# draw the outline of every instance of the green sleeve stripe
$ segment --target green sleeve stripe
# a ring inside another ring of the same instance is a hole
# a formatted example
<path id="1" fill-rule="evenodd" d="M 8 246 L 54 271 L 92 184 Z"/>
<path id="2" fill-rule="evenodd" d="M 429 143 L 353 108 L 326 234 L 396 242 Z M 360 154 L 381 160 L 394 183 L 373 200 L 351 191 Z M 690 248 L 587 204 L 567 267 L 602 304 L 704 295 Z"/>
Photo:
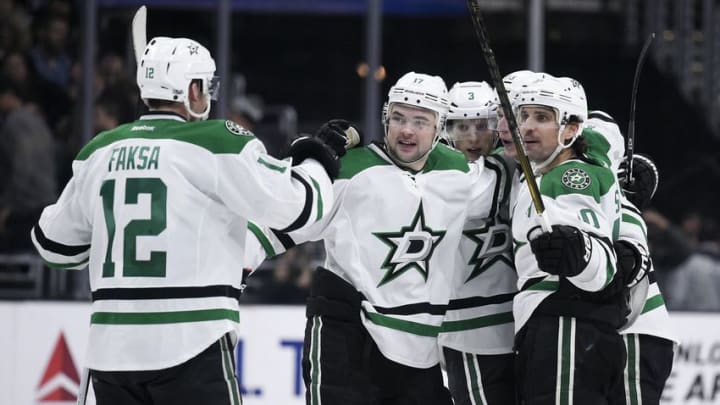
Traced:
<path id="1" fill-rule="evenodd" d="M 633 216 L 628 214 L 623 214 L 622 217 L 622 221 L 628 223 L 630 223 L 636 225 L 641 228 L 641 229 L 646 242 L 647 240 L 647 233 L 645 225 L 639 220 Z"/>
<path id="2" fill-rule="evenodd" d="M 258 226 L 251 222 L 248 222 L 247 225 L 248 228 L 258 240 L 263 248 L 265 252 L 267 257 L 269 258 L 273 257 L 277 255 L 270 241 L 269 240 Z"/>
<path id="3" fill-rule="evenodd" d="M 603 287 L 607 287 L 612 281 L 616 272 L 616 270 L 611 259 L 611 256 L 607 250 L 602 242 L 600 242 L 602 246 L 603 244 L 603 249 L 607 261 L 606 266 L 606 281 Z"/>
<path id="4" fill-rule="evenodd" d="M 317 194 L 317 207 L 316 222 L 322 218 L 323 214 L 323 204 L 322 195 L 321 193 L 320 186 L 316 180 L 312 177 L 310 177 L 312 184 L 313 182 L 313 187 L 314 187 Z"/>
<path id="5" fill-rule="evenodd" d="M 643 314 L 666 304 L 661 294 L 658 294 L 646 300 L 646 302 L 643 308 L 641 313 Z"/>
<path id="6" fill-rule="evenodd" d="M 285 172 L 287 168 L 282 166 L 278 166 L 265 161 L 262 157 L 258 157 L 258 158 L 257 162 L 263 165 L 272 170 L 277 171 L 281 173 Z"/>
<path id="7" fill-rule="evenodd" d="M 454 321 L 444 321 L 441 326 L 441 332 L 456 332 L 469 330 L 492 326 L 509 323 L 512 323 L 514 320 L 512 312 L 505 312 L 503 313 L 493 314 L 470 319 Z"/>
<path id="8" fill-rule="evenodd" d="M 553 281 L 543 280 L 528 287 L 523 289 L 523 291 L 557 291 L 559 288 L 559 281 Z"/>
<path id="9" fill-rule="evenodd" d="M 235 310 L 225 309 L 209 309 L 205 310 L 182 311 L 170 312 L 141 312 L 137 313 L 119 312 L 96 312 L 91 315 L 91 324 L 124 325 L 137 325 L 158 324 L 181 323 L 222 320 L 226 319 L 234 322 L 239 323 L 239 312 Z"/>
<path id="10" fill-rule="evenodd" d="M 436 326 L 428 325 L 416 322 L 398 319 L 377 313 L 370 312 L 363 308 L 363 312 L 370 321 L 377 325 L 417 335 L 431 337 L 437 337 L 440 331 L 440 326 Z"/>

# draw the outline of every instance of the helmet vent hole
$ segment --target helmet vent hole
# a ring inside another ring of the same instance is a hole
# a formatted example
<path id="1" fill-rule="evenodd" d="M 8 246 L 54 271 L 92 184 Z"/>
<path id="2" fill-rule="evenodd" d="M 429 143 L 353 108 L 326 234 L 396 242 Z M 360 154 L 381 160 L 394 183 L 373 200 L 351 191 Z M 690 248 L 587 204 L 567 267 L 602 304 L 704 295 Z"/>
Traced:
<path id="1" fill-rule="evenodd" d="M 170 54 L 175 55 L 176 51 L 177 51 L 177 47 L 175 47 L 172 52 L 172 53 Z"/>
<path id="2" fill-rule="evenodd" d="M 150 44 L 150 45 L 154 45 L 156 42 L 156 40 L 152 40 Z"/>
<path id="3" fill-rule="evenodd" d="M 146 56 L 148 54 L 149 50 L 150 49 L 146 49 L 144 53 Z"/>
<path id="4" fill-rule="evenodd" d="M 177 94 L 176 96 L 175 94 L 173 97 L 174 100 L 177 100 L 178 98 Z"/>
<path id="5" fill-rule="evenodd" d="M 408 97 L 406 97 L 405 96 L 404 101 L 408 101 Z"/>

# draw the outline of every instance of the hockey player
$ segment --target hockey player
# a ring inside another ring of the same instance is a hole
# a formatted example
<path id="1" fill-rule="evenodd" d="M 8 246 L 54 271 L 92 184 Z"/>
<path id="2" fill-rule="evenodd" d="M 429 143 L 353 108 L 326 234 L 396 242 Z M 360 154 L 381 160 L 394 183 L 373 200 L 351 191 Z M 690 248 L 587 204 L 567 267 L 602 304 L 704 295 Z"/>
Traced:
<path id="1" fill-rule="evenodd" d="M 484 156 L 484 169 L 495 171 L 498 179 L 493 190 L 491 218 L 470 218 L 464 225 L 460 248 L 463 271 L 459 272 L 439 338 L 443 352 L 450 390 L 456 405 L 487 404 L 511 404 L 515 401 L 512 300 L 517 288 L 517 277 L 512 261 L 512 240 L 510 234 L 508 204 L 509 191 L 508 170 L 502 157 L 490 155 L 497 142 L 497 107 L 494 101 L 495 93 L 486 82 L 455 83 L 449 92 L 450 106 L 446 132 L 451 145 L 463 152 L 470 162 Z"/>
<path id="2" fill-rule="evenodd" d="M 612 404 L 620 405 L 641 404 L 650 405 L 659 404 L 665 383 L 671 372 L 675 347 L 679 342 L 670 328 L 669 316 L 661 293 L 656 282 L 651 260 L 648 255 L 647 238 L 647 228 L 640 212 L 651 199 L 657 187 L 657 170 L 651 160 L 645 156 L 635 155 L 634 172 L 636 178 L 632 185 L 626 182 L 621 168 L 625 151 L 622 134 L 612 117 L 601 111 L 591 111 L 583 135 L 590 149 L 597 152 L 600 160 L 607 154 L 607 164 L 615 171 L 621 173 L 620 184 L 623 188 L 622 211 L 619 239 L 614 244 L 618 257 L 621 286 L 629 288 L 632 313 L 627 322 L 620 330 L 625 344 L 628 358 L 622 380 L 617 381 L 612 394 Z"/>
<path id="3" fill-rule="evenodd" d="M 141 97 L 151 110 L 136 121 L 98 135 L 82 149 L 73 162 L 73 175 L 56 204 L 46 207 L 30 237 L 48 266 L 76 270 L 88 265 L 93 304 L 86 362 L 90 374 L 98 404 L 239 404 L 241 400 L 234 364 L 234 348 L 239 320 L 238 296 L 242 275 L 247 220 L 288 231 L 304 228 L 323 218 L 333 205 L 332 179 L 338 172 L 338 155 L 344 153 L 344 138 L 302 138 L 290 147 L 290 160 L 277 160 L 266 154 L 264 146 L 249 131 L 230 121 L 206 120 L 215 88 L 215 63 L 207 49 L 196 41 L 183 38 L 156 37 L 149 42 L 138 65 L 137 80 Z"/>
<path id="4" fill-rule="evenodd" d="M 536 73 L 534 78 L 517 92 L 518 121 L 529 159 L 533 162 L 540 193 L 552 228 L 550 232 L 543 232 L 538 224 L 528 187 L 520 187 L 514 208 L 512 226 L 519 291 L 514 300 L 518 395 L 521 403 L 545 404 L 568 403 L 605 403 L 614 381 L 620 378 L 625 359 L 624 346 L 617 330 L 622 324 L 625 314 L 622 303 L 597 297 L 613 279 L 616 271 L 616 258 L 612 243 L 620 220 L 619 190 L 614 174 L 607 168 L 589 163 L 581 158 L 586 145 L 577 139 L 587 115 L 587 104 L 583 88 L 577 81 L 567 78 L 557 78 L 544 73 Z"/>
<path id="5" fill-rule="evenodd" d="M 483 160 L 469 164 L 462 154 L 438 142 L 448 111 L 447 89 L 441 77 L 411 72 L 399 79 L 389 92 L 383 115 L 385 141 L 350 150 L 344 158 L 341 173 L 334 185 L 336 203 L 331 213 L 311 228 L 286 234 L 275 233 L 274 237 L 283 241 L 285 248 L 310 240 L 324 239 L 326 251 L 326 264 L 315 272 L 308 302 L 303 365 L 307 404 L 452 404 L 450 394 L 444 386 L 440 370 L 438 337 L 448 305 L 457 269 L 462 268 L 458 248 L 466 218 L 486 218 L 490 214 L 492 188 L 497 174 L 483 167 Z M 325 130 L 343 132 L 347 123 L 335 122 Z"/>

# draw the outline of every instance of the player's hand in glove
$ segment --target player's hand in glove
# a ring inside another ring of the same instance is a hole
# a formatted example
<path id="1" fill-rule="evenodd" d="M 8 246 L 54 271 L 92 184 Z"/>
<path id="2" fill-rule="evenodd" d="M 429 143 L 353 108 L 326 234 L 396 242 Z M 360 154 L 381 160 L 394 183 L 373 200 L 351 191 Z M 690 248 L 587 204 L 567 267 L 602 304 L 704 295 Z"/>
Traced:
<path id="1" fill-rule="evenodd" d="M 340 164 L 338 159 L 346 153 L 346 146 L 349 142 L 345 131 L 349 130 L 350 125 L 347 121 L 338 119 L 333 119 L 322 125 L 314 135 L 303 135 L 292 142 L 288 151 L 287 155 L 293 158 L 293 165 L 298 164 L 308 158 L 316 159 L 325 169 L 329 177 L 333 180 L 338 176 Z"/>
<path id="2" fill-rule="evenodd" d="M 618 171 L 618 180 L 626 198 L 640 210 L 644 210 L 649 204 L 657 189 L 659 178 L 658 170 L 653 161 L 647 156 L 637 154 L 633 156 L 633 180 L 630 184 L 627 174 L 627 161 L 622 162 Z"/>
<path id="3" fill-rule="evenodd" d="M 333 148 L 339 157 L 343 157 L 347 150 L 357 145 L 360 141 L 360 132 L 347 121 L 343 119 L 333 119 L 323 124 L 314 135 Z"/>
<path id="4" fill-rule="evenodd" d="M 567 277 L 571 277 L 579 274 L 587 265 L 591 256 L 592 250 L 592 244 L 587 234 L 575 227 L 564 225 L 552 225 L 552 232 L 541 234 L 534 239 L 530 241 L 531 249 L 535 255 L 540 269 L 547 273 Z"/>
<path id="5" fill-rule="evenodd" d="M 617 266 L 618 274 L 622 277 L 624 284 L 628 287 L 632 287 L 644 278 L 649 272 L 651 265 L 651 261 L 649 255 L 642 246 L 634 244 L 628 241 L 620 240 L 613 243 L 613 246 L 616 253 L 618 268 Z"/>

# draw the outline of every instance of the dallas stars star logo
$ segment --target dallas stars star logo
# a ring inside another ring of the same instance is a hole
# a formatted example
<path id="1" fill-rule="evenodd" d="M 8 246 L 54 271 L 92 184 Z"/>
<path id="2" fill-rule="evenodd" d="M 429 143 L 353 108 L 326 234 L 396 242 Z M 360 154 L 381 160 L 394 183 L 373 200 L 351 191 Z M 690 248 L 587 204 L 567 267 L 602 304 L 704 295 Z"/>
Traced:
<path id="1" fill-rule="evenodd" d="M 427 281 L 429 270 L 429 263 L 435 248 L 445 235 L 446 231 L 436 231 L 426 226 L 423 209 L 421 202 L 415 215 L 410 225 L 401 228 L 400 232 L 378 232 L 373 234 L 391 248 L 381 267 L 387 271 L 377 286 L 379 287 L 393 280 L 409 270 L 416 269 L 422 276 Z"/>
<path id="2" fill-rule="evenodd" d="M 464 230 L 463 235 L 467 237 L 475 243 L 476 247 L 467 265 L 473 266 L 471 273 L 465 281 L 466 283 L 478 276 L 487 270 L 490 266 L 499 261 L 503 262 L 512 267 L 513 265 L 512 260 L 509 256 L 509 249 L 511 245 L 510 232 L 509 225 L 502 223 L 495 224 L 494 221 L 489 221 L 480 228 Z"/>

